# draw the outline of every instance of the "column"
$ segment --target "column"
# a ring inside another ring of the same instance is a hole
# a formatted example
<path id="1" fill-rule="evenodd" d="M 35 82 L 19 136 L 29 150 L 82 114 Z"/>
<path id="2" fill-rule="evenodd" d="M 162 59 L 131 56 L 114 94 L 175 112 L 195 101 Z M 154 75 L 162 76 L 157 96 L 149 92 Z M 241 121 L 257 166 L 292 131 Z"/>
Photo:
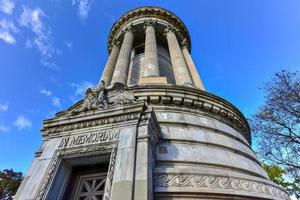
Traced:
<path id="1" fill-rule="evenodd" d="M 144 70 L 144 76 L 147 77 L 155 76 L 159 76 L 158 60 L 157 49 L 156 39 L 154 26 L 154 22 L 152 21 L 146 21 L 145 24 L 145 34 L 146 32 L 145 41 L 145 51 Z"/>
<path id="2" fill-rule="evenodd" d="M 117 41 L 115 42 L 114 42 L 113 46 L 106 64 L 100 80 L 99 82 L 99 84 L 102 79 L 105 83 L 105 86 L 109 86 L 111 81 L 114 70 L 119 53 L 120 43 L 121 42 Z"/>
<path id="3" fill-rule="evenodd" d="M 192 77 L 193 83 L 194 81 L 195 86 L 202 90 L 205 90 L 204 86 L 202 82 L 199 74 L 194 63 L 187 47 L 186 39 L 185 41 L 184 39 L 182 50 L 186 63 L 189 69 L 190 73 Z"/>
<path id="4" fill-rule="evenodd" d="M 130 62 L 130 58 L 132 47 L 133 41 L 133 37 L 132 28 L 130 27 L 125 29 L 124 39 L 123 40 L 118 58 L 116 64 L 113 75 L 111 83 L 113 84 L 117 82 L 122 83 L 126 85 L 127 81 L 129 64 Z"/>
<path id="5" fill-rule="evenodd" d="M 170 27 L 166 29 L 165 30 L 166 36 L 167 38 L 168 46 L 170 54 L 172 65 L 175 77 L 176 83 L 178 85 L 182 85 L 187 83 L 189 84 L 193 84 L 189 71 L 184 58 L 180 47 L 175 34 L 174 32 L 174 28 Z"/>

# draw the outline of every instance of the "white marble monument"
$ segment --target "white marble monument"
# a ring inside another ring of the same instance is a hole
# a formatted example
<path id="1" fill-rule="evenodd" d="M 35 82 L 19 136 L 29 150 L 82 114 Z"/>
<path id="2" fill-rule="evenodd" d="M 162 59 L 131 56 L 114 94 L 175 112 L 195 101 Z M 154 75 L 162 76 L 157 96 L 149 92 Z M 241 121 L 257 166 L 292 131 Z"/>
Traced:
<path id="1" fill-rule="evenodd" d="M 82 200 L 154 200 L 212 199 L 259 200 L 267 199 L 286 200 L 290 198 L 283 189 L 269 180 L 251 147 L 251 138 L 249 126 L 245 118 L 238 109 L 225 100 L 206 91 L 191 56 L 191 42 L 188 30 L 184 24 L 176 15 L 165 9 L 156 7 L 142 7 L 127 12 L 113 25 L 109 37 L 108 45 L 109 57 L 98 85 L 87 90 L 85 98 L 64 111 L 57 113 L 55 117 L 44 121 L 42 131 L 43 143 L 37 152 L 30 168 L 15 197 L 15 200 L 65 200 L 69 199 Z"/>

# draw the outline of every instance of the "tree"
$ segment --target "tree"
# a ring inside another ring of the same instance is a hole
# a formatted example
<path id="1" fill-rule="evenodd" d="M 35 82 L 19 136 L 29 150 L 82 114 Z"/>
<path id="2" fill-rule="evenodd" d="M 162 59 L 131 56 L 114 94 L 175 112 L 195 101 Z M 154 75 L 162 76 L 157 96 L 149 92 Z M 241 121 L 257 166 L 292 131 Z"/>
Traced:
<path id="1" fill-rule="evenodd" d="M 21 182 L 23 179 L 24 178 L 22 173 L 20 172 L 16 172 L 11 169 L 4 169 L 2 172 L 0 169 L 0 199 L 3 200 L 8 200 L 12 199 L 12 196 L 16 193 L 19 186 L 20 186 Z"/>
<path id="2" fill-rule="evenodd" d="M 287 174 L 283 177 L 287 176 L 297 184 L 293 185 L 299 189 L 300 171 L 300 76 L 299 72 L 290 72 L 282 70 L 274 75 L 272 79 L 265 84 L 263 88 L 266 94 L 265 97 L 265 103 L 252 118 L 251 116 L 250 123 L 254 138 L 255 147 L 260 158 L 265 162 L 279 167 Z M 279 180 L 275 179 L 273 181 L 280 184 L 282 176 Z"/>
<path id="3" fill-rule="evenodd" d="M 286 180 L 285 176 L 286 176 L 284 169 L 283 169 L 277 165 L 268 165 L 264 163 L 263 166 L 263 167 L 267 173 L 270 179 L 271 180 L 275 183 L 281 186 L 291 195 L 294 195 L 298 200 L 300 197 L 300 179 L 296 179 L 292 182 Z"/>

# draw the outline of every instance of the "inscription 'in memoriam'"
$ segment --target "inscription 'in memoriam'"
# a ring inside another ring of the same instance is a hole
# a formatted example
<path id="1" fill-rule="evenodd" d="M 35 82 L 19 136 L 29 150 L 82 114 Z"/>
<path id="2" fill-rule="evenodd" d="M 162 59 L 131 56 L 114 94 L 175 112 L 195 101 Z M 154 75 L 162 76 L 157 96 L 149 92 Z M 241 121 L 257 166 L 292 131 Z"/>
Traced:
<path id="1" fill-rule="evenodd" d="M 106 142 L 115 140 L 119 138 L 119 130 L 115 130 L 113 131 L 109 131 L 95 132 L 78 135 L 65 137 L 63 138 L 62 139 L 60 143 L 59 148 L 63 148 L 72 147 L 85 144 L 93 144 L 102 142 Z"/>

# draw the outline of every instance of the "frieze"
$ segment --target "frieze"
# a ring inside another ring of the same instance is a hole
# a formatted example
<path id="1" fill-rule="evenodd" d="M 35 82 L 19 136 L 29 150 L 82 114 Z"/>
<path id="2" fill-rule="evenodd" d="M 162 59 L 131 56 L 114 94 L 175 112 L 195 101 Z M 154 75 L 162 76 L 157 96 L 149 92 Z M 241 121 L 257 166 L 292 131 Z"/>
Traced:
<path id="1" fill-rule="evenodd" d="M 154 178 L 154 187 L 164 187 L 171 188 L 169 187 L 181 188 L 180 191 L 184 188 L 210 188 L 216 190 L 216 189 L 224 191 L 232 190 L 235 191 L 242 191 L 252 193 L 269 195 L 278 199 L 290 200 L 289 196 L 284 190 L 265 183 L 251 180 L 230 177 L 220 176 L 207 175 L 191 174 L 157 174 Z"/>
<path id="2" fill-rule="evenodd" d="M 86 128 L 104 125 L 115 123 L 118 123 L 131 120 L 138 119 L 140 115 L 139 113 L 133 113 L 131 114 L 119 115 L 117 116 L 106 118 L 92 120 L 80 122 L 69 124 L 52 127 L 46 128 L 43 130 L 42 131 L 42 136 L 46 136 L 53 135 L 60 133 L 60 132 L 69 131 Z"/>
<path id="3" fill-rule="evenodd" d="M 78 135 L 74 135 L 62 138 L 58 148 L 66 148 L 78 146 L 83 145 L 87 145 L 100 143 L 105 142 L 110 142 L 116 140 L 118 140 L 120 132 L 120 130 L 115 130 L 111 131 L 102 131 L 87 133 Z"/>

